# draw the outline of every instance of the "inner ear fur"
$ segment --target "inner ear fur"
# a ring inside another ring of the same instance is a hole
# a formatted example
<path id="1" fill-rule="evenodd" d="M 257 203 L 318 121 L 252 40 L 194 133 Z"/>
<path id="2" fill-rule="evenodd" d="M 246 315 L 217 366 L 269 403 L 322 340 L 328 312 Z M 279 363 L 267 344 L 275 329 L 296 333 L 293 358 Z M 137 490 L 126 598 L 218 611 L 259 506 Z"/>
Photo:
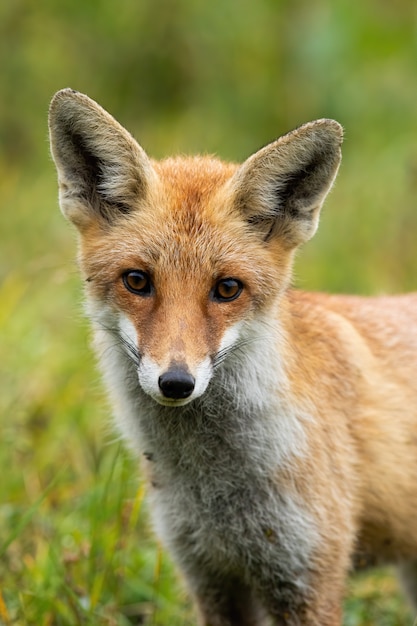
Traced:
<path id="1" fill-rule="evenodd" d="M 108 113 L 96 103 L 85 95 L 70 89 L 64 89 L 55 94 L 50 106 L 49 119 L 50 139 L 52 156 L 57 168 L 60 192 L 60 203 L 62 212 L 80 228 L 93 219 L 101 219 L 110 222 L 118 217 L 131 211 L 136 200 L 146 195 L 149 178 L 156 175 L 146 154 L 129 133 Z"/>
<path id="2" fill-rule="evenodd" d="M 335 179 L 340 162 L 343 133 L 342 127 L 335 120 L 323 119 L 308 123 L 282 137 L 258 151 L 243 163 L 231 180 L 236 206 L 250 226 L 257 231 L 267 241 L 275 237 L 280 237 L 283 243 L 290 248 L 295 247 L 311 238 L 316 231 L 321 206 Z"/>

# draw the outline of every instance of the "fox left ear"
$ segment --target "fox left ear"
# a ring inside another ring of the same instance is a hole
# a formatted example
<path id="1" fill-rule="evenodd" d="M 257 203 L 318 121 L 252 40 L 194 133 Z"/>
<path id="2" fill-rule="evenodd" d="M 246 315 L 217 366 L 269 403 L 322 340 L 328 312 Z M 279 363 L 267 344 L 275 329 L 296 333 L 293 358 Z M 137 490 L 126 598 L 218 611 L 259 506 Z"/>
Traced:
<path id="1" fill-rule="evenodd" d="M 81 230 L 93 221 L 108 223 L 131 211 L 137 201 L 145 197 L 151 180 L 155 178 L 156 174 L 147 155 L 128 132 L 108 113 L 95 102 L 85 95 L 70 89 L 63 89 L 54 96 L 50 106 L 49 121 L 51 152 L 57 168 L 59 182 L 61 211 Z"/>
<path id="2" fill-rule="evenodd" d="M 342 127 L 334 120 L 323 119 L 308 123 L 280 138 L 257 152 L 243 163 L 232 178 L 231 183 L 236 204 L 248 223 L 260 233 L 266 241 L 278 236 L 286 247 L 293 248 L 310 239 L 317 229 L 320 210 L 321 206 L 335 179 L 340 162 L 343 133 Z"/>

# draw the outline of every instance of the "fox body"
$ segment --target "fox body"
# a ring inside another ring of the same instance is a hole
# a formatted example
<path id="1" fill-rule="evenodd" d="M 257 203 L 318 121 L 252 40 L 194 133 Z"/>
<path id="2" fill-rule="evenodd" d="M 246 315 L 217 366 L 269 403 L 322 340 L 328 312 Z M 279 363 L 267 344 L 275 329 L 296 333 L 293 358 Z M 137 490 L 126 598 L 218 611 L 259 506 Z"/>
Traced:
<path id="1" fill-rule="evenodd" d="M 58 170 L 61 209 L 80 233 L 80 267 L 86 282 L 87 305 L 104 376 L 113 403 L 117 424 L 130 446 L 142 455 L 149 470 L 150 496 L 155 527 L 182 571 L 199 607 L 201 623 L 207 626 L 253 626 L 264 623 L 327 626 L 341 625 L 344 582 L 351 566 L 389 561 L 398 565 L 412 601 L 417 602 L 417 332 L 417 295 L 373 299 L 305 293 L 289 289 L 294 251 L 314 234 L 323 200 L 332 185 L 340 162 L 341 126 L 332 120 L 320 120 L 304 125 L 257 152 L 240 166 L 205 157 L 151 160 L 125 129 L 88 97 L 68 89 L 57 93 L 50 107 L 51 150 Z"/>

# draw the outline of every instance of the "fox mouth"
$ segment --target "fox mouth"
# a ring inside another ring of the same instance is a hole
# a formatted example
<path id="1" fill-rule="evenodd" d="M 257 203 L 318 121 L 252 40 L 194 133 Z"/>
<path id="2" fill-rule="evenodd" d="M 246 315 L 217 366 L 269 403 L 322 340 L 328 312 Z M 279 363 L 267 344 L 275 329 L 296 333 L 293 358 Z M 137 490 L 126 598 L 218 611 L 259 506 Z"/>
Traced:
<path id="1" fill-rule="evenodd" d="M 170 407 L 181 407 L 186 405 L 192 402 L 196 397 L 178 398 L 179 399 L 173 398 L 168 398 L 161 396 L 151 395 L 152 399 L 156 401 L 159 405 Z"/>

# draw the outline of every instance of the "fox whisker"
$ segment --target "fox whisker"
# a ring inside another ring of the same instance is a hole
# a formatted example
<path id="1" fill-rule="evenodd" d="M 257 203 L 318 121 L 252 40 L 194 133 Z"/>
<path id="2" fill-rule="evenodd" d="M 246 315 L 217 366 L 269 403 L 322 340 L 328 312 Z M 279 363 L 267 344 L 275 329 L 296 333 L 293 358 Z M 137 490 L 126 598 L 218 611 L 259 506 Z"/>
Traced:
<path id="1" fill-rule="evenodd" d="M 112 335 L 123 350 L 132 360 L 136 367 L 140 366 L 141 359 L 141 355 L 139 351 L 136 347 L 132 342 L 120 328 L 108 326 L 99 321 L 99 326 L 104 330 Z"/>

